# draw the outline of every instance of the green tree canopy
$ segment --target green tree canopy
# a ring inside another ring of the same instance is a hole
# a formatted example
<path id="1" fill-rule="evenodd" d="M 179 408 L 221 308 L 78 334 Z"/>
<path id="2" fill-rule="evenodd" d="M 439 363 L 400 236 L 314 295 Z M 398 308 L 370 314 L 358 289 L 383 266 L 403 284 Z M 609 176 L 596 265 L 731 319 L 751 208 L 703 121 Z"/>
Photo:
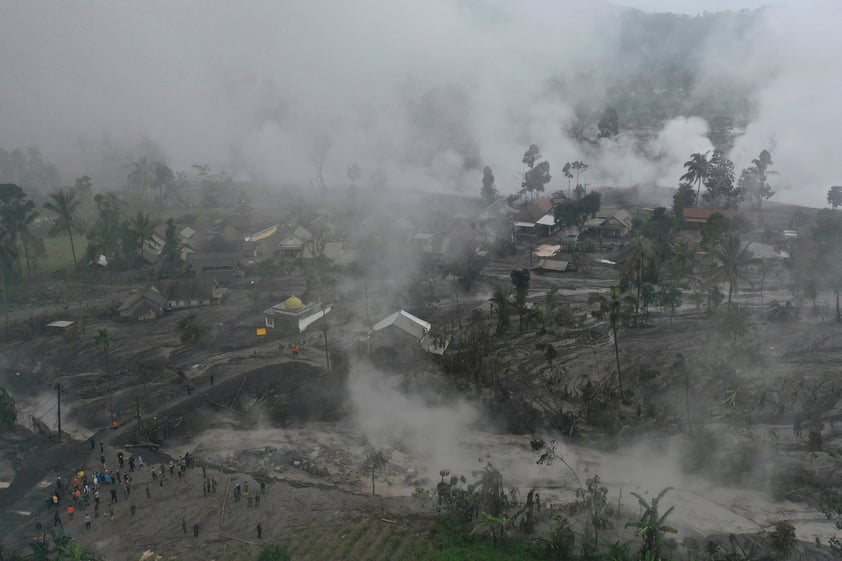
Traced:
<path id="1" fill-rule="evenodd" d="M 831 186 L 827 194 L 827 201 L 834 210 L 842 205 L 842 186 Z"/>
<path id="2" fill-rule="evenodd" d="M 11 395 L 5 388 L 0 387 L 0 432 L 4 432 L 12 429 L 17 420 L 17 412 L 14 398 Z"/>

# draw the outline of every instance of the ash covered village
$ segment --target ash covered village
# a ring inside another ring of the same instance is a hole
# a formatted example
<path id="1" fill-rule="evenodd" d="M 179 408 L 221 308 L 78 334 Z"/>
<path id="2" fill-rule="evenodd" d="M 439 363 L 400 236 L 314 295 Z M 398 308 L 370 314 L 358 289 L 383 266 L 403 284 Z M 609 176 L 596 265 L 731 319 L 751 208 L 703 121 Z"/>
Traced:
<path id="1" fill-rule="evenodd" d="M 3 294 L 0 345 L 0 559 L 436 560 L 441 559 L 708 559 L 712 561 L 831 559 L 842 557 L 840 326 L 842 322 L 842 186 L 814 157 L 839 130 L 830 114 L 808 137 L 767 112 L 781 90 L 719 77 L 733 89 L 713 88 L 692 73 L 715 57 L 722 28 L 754 49 L 784 21 L 815 22 L 785 7 L 687 17 L 571 3 L 589 26 L 595 17 L 619 35 L 616 52 L 600 55 L 617 68 L 638 61 L 608 83 L 565 59 L 543 73 L 518 110 L 452 79 L 408 84 L 396 79 L 397 97 L 373 109 L 360 104 L 354 124 L 268 79 L 255 85 L 246 74 L 227 94 L 254 104 L 264 125 L 231 149 L 226 135 L 207 134 L 208 151 L 153 131 L 91 141 L 0 136 L 0 267 Z M 475 6 L 454 14 L 438 5 L 430 17 L 480 19 L 491 16 Z M 481 111 L 516 114 L 524 127 L 484 122 Z M 793 48 L 805 58 L 823 56 L 822 43 Z M 107 131 L 107 111 L 89 109 L 93 126 Z M 504 23 L 516 30 L 522 21 L 498 5 Z M 182 107 L 163 90 L 162 113 Z M 672 36 L 667 56 L 647 50 Z M 809 116 L 828 109 L 820 95 Z M 160 30 L 155 20 L 137 29 Z M 785 56 L 777 75 L 788 76 Z"/>

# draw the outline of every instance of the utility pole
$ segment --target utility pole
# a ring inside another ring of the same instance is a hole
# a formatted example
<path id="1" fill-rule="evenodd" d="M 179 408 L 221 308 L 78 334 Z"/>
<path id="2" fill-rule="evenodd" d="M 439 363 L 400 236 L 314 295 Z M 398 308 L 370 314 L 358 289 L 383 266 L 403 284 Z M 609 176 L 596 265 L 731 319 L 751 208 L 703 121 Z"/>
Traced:
<path id="1" fill-rule="evenodd" d="M 326 321 L 327 312 L 326 308 L 323 302 L 321 303 L 322 317 L 322 329 L 323 337 L 325 348 L 325 356 L 326 372 L 330 372 L 330 358 L 329 353 L 327 332 L 328 330 L 327 319 Z"/>
<path id="2" fill-rule="evenodd" d="M 364 279 L 364 293 L 365 315 L 365 321 L 366 329 L 370 327 L 369 309 L 368 298 L 368 272 L 367 270 Z"/>
<path id="3" fill-rule="evenodd" d="M 56 386 L 57 394 L 57 416 L 58 438 L 58 442 L 61 443 L 62 436 L 61 423 L 61 384 L 57 382 Z"/>
<path id="4" fill-rule="evenodd" d="M 142 442 L 141 437 L 143 431 L 142 424 L 142 420 L 140 412 L 139 403 L 139 397 L 136 396 L 136 406 L 137 428 L 137 441 L 139 445 Z"/>

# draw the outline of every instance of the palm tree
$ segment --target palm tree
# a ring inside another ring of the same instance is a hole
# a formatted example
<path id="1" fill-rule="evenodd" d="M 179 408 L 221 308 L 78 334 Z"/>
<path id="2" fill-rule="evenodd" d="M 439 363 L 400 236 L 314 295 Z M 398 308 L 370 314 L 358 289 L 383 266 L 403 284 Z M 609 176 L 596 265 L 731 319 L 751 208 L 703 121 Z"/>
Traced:
<path id="1" fill-rule="evenodd" d="M 107 329 L 99 329 L 97 334 L 93 339 L 96 346 L 102 348 L 106 372 L 106 376 L 108 380 L 109 392 L 109 404 L 112 421 L 115 417 L 114 416 L 112 384 L 108 356 L 108 351 L 110 347 L 110 341 Z"/>
<path id="2" fill-rule="evenodd" d="M 621 310 L 622 293 L 619 287 L 613 287 L 606 293 L 595 293 L 590 295 L 588 299 L 589 304 L 599 304 L 599 309 L 592 312 L 593 317 L 602 318 L 607 316 L 610 322 L 613 335 L 615 355 L 618 377 L 618 388 L 621 399 L 623 395 L 623 388 L 618 345 L 618 325 L 620 320 Z"/>
<path id="3" fill-rule="evenodd" d="M 744 281 L 751 284 L 748 274 L 749 268 L 758 262 L 749 249 L 751 242 L 746 243 L 745 246 L 741 246 L 740 236 L 733 234 L 728 234 L 723 243 L 713 250 L 713 256 L 719 261 L 720 265 L 714 268 L 709 277 L 709 281 L 713 286 L 725 282 L 729 283 L 728 303 L 730 304 L 740 281 Z"/>
<path id="4" fill-rule="evenodd" d="M 76 197 L 76 192 L 69 190 L 60 189 L 54 193 L 49 194 L 49 200 L 44 203 L 44 208 L 56 215 L 56 220 L 53 228 L 52 235 L 61 231 L 66 231 L 69 237 L 74 263 L 74 267 L 78 266 L 73 237 L 73 231 L 81 231 L 81 225 L 76 214 L 80 202 Z"/>
<path id="5" fill-rule="evenodd" d="M 3 304 L 7 335 L 9 331 L 9 321 L 7 299 L 6 268 L 16 261 L 17 257 L 17 253 L 11 241 L 11 235 L 8 230 L 0 230 L 0 284 L 2 284 L 3 294 Z"/>
<path id="6" fill-rule="evenodd" d="M 137 251 L 137 255 L 142 255 L 143 247 L 145 243 L 153 239 L 154 228 L 158 225 L 157 221 L 150 219 L 149 213 L 143 213 L 139 210 L 134 218 L 130 219 L 128 224 L 129 230 L 134 234 Z"/>
<path id="7" fill-rule="evenodd" d="M 152 163 L 152 173 L 153 177 L 152 182 L 152 187 L 158 189 L 159 193 L 159 201 L 163 203 L 163 191 L 164 187 L 169 187 L 174 181 L 175 177 L 172 171 L 165 162 L 158 161 Z"/>
<path id="8" fill-rule="evenodd" d="M 686 238 L 679 238 L 675 239 L 671 245 L 671 250 L 672 258 L 679 268 L 682 274 L 687 275 L 691 275 L 697 260 L 696 250 L 696 246 L 691 244 Z"/>
<path id="9" fill-rule="evenodd" d="M 510 304 L 510 291 L 504 288 L 498 288 L 489 300 L 496 309 L 497 315 L 497 321 L 496 334 L 501 335 L 504 333 L 509 324 Z"/>
<path id="10" fill-rule="evenodd" d="M 637 233 L 630 240 L 632 250 L 624 262 L 623 267 L 624 272 L 628 274 L 634 274 L 636 279 L 637 295 L 637 300 L 634 311 L 638 313 L 641 299 L 641 291 L 645 274 L 655 269 L 657 265 L 657 253 L 654 243 L 644 235 Z"/>
<path id="11" fill-rule="evenodd" d="M 709 152 L 702 153 L 695 153 L 691 155 L 689 160 L 683 164 L 684 168 L 688 170 L 680 179 L 691 184 L 696 183 L 697 187 L 696 205 L 700 200 L 700 191 L 702 183 L 709 177 L 709 172 L 710 164 L 707 156 Z"/>
<path id="12" fill-rule="evenodd" d="M 39 215 L 40 214 L 36 211 L 22 207 L 21 210 L 18 214 L 17 226 L 21 239 L 27 270 L 27 274 L 31 276 L 31 265 L 29 253 L 29 242 L 33 240 L 33 237 L 29 229 Z"/>

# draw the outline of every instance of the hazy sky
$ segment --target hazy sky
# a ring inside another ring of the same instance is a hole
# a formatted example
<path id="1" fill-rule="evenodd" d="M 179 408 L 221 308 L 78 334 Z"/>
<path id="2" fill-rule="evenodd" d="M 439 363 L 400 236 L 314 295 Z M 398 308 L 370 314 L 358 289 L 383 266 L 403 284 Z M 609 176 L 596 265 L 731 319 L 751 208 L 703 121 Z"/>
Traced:
<path id="1" fill-rule="evenodd" d="M 695 15 L 705 12 L 713 12 L 731 10 L 752 9 L 775 4 L 783 4 L 785 0 L 609 0 L 613 4 L 619 6 L 627 6 L 650 12 L 669 12 Z"/>
<path id="2" fill-rule="evenodd" d="M 317 146 L 329 146 L 324 175 L 329 186 L 346 184 L 346 167 L 357 161 L 366 177 L 382 170 L 392 187 L 477 191 L 483 165 L 492 165 L 500 190 L 509 194 L 520 187 L 520 156 L 531 141 L 539 144 L 553 168 L 552 190 L 567 186 L 558 170 L 566 160 L 586 159 L 591 165 L 588 182 L 606 185 L 654 182 L 675 187 L 682 163 L 691 152 L 710 148 L 704 122 L 689 115 L 666 122 L 643 151 L 628 135 L 595 148 L 582 147 L 565 134 L 575 118 L 574 107 L 584 102 L 597 106 L 607 97 L 607 86 L 592 70 L 607 72 L 617 63 L 621 20 L 617 9 L 594 0 L 390 0 L 254 0 L 243 4 L 220 0 L 145 0 L 69 0 L 48 2 L 4 2 L 0 24 L 0 64 L 5 85 L 0 94 L 0 146 L 7 148 L 39 144 L 46 158 L 59 164 L 66 181 L 87 172 L 101 188 L 118 188 L 125 177 L 125 157 L 136 156 L 153 144 L 177 171 L 199 161 L 228 168 L 243 177 L 306 184 L 313 176 L 313 156 Z M 829 71 L 842 59 L 842 41 L 837 40 L 842 0 L 801 0 L 766 10 L 751 28 L 738 35 L 724 28 L 699 47 L 699 86 L 709 88 L 726 79 L 750 91 L 751 123 L 732 153 L 738 170 L 765 148 L 773 151 L 779 198 L 820 204 L 829 185 L 839 183 L 842 117 L 836 105 L 842 91 L 842 74 Z M 617 0 L 649 9 L 743 7 L 759 3 L 746 0 L 697 1 Z M 566 82 L 563 96 L 551 91 L 553 81 Z"/>

